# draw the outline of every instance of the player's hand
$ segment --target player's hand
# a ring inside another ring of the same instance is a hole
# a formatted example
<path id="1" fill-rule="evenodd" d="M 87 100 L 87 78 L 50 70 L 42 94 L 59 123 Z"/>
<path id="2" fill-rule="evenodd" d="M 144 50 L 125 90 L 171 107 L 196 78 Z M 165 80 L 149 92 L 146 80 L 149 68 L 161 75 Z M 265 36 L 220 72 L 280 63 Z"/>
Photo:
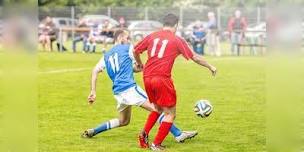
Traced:
<path id="1" fill-rule="evenodd" d="M 208 69 L 211 71 L 213 77 L 214 76 L 215 76 L 217 72 L 217 71 L 216 67 L 212 66 Z"/>
<path id="2" fill-rule="evenodd" d="M 91 92 L 88 97 L 88 104 L 90 104 L 90 105 L 94 103 L 96 99 L 96 93 L 95 92 Z"/>
<path id="3" fill-rule="evenodd" d="M 139 65 L 136 63 L 135 62 L 133 69 L 133 70 L 135 73 L 140 72 L 143 70 L 143 67 Z"/>
<path id="4" fill-rule="evenodd" d="M 143 69 L 143 65 L 141 64 L 135 63 L 134 67 L 134 71 L 137 72 L 141 72 Z"/>

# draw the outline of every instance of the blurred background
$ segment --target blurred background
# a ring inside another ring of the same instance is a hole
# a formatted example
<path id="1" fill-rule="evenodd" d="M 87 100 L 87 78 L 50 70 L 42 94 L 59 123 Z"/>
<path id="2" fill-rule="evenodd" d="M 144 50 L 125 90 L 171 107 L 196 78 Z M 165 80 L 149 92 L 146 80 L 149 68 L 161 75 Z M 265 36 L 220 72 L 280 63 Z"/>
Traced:
<path id="1" fill-rule="evenodd" d="M 232 0 L 228 1 L 194 0 L 168 0 L 152 1 L 146 0 L 136 1 L 100 1 L 96 0 L 86 1 L 63 1 L 57 0 L 53 1 L 41 0 L 39 4 L 38 12 L 39 16 L 39 40 L 43 47 L 38 49 L 44 51 L 51 51 L 57 49 L 49 44 L 55 42 L 58 51 L 71 51 L 75 52 L 80 51 L 87 52 L 104 52 L 107 48 L 106 43 L 112 44 L 113 31 L 118 28 L 124 28 L 130 30 L 133 41 L 137 41 L 152 32 L 161 28 L 162 15 L 169 13 L 174 13 L 180 17 L 179 28 L 177 34 L 185 38 L 197 53 L 219 56 L 224 55 L 263 55 L 265 51 L 266 35 L 266 10 L 266 1 L 261 0 L 257 1 Z M 91 43 L 98 47 L 94 49 L 90 48 Z M 78 42 L 82 42 L 83 44 L 77 47 Z"/>

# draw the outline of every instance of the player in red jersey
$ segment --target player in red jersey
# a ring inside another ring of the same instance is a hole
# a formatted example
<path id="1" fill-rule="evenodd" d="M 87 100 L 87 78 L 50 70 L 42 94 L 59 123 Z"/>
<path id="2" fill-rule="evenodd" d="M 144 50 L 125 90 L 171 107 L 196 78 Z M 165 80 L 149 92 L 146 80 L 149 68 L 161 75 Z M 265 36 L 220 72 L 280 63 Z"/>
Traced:
<path id="1" fill-rule="evenodd" d="M 189 59 L 193 60 L 196 63 L 209 69 L 212 73 L 212 75 L 216 75 L 216 68 L 208 63 L 199 55 L 193 52 L 190 48 L 185 40 L 175 35 L 177 29 L 178 23 L 178 17 L 173 14 L 169 14 L 164 17 L 163 22 L 164 26 L 162 30 L 155 32 L 151 34 L 146 37 L 135 46 L 134 52 L 134 56 L 137 63 L 136 63 L 139 68 L 143 68 L 143 72 L 144 82 L 145 88 L 150 101 L 154 104 L 158 112 L 151 112 L 148 117 L 146 123 L 142 132 L 140 133 L 139 138 L 140 147 L 144 148 L 149 147 L 148 139 L 148 135 L 150 131 L 159 117 L 161 112 L 164 112 L 165 115 L 163 121 L 160 126 L 157 134 L 150 148 L 153 150 L 162 150 L 163 148 L 161 144 L 167 135 L 170 129 L 175 118 L 176 112 L 176 93 L 173 82 L 171 78 L 171 71 L 176 57 L 181 54 L 188 60 Z M 148 52 L 148 59 L 144 67 L 140 58 L 140 54 L 147 50 Z"/>

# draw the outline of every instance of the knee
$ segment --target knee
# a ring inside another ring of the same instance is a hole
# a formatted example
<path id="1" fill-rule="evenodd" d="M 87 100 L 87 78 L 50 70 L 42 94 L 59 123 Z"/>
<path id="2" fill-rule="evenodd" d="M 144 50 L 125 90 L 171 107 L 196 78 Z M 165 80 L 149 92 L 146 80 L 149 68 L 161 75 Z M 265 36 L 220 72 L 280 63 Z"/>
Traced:
<path id="1" fill-rule="evenodd" d="M 176 116 L 176 114 L 174 113 L 164 113 L 165 117 L 164 117 L 163 121 L 172 122 L 175 120 Z"/>
<path id="2" fill-rule="evenodd" d="M 120 126 L 126 126 L 130 123 L 130 119 L 127 119 L 123 120 L 119 120 Z"/>
<path id="3" fill-rule="evenodd" d="M 172 113 L 167 116 L 169 116 L 169 120 L 170 118 L 173 122 L 174 119 L 175 121 L 176 115 L 175 113 Z"/>

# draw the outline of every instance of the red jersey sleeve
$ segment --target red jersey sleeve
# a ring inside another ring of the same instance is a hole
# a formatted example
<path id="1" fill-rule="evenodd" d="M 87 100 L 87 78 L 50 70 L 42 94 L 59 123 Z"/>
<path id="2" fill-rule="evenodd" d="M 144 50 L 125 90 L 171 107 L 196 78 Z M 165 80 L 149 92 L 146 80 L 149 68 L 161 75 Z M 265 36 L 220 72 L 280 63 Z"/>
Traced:
<path id="1" fill-rule="evenodd" d="M 135 45 L 134 49 L 135 53 L 137 53 L 138 54 L 143 52 L 148 49 L 150 37 L 152 36 L 149 35 L 147 36 L 142 40 Z"/>
<path id="2" fill-rule="evenodd" d="M 180 53 L 188 60 L 188 59 L 192 59 L 193 55 L 193 53 L 191 49 L 188 44 L 183 38 L 177 37 L 177 46 Z"/>

